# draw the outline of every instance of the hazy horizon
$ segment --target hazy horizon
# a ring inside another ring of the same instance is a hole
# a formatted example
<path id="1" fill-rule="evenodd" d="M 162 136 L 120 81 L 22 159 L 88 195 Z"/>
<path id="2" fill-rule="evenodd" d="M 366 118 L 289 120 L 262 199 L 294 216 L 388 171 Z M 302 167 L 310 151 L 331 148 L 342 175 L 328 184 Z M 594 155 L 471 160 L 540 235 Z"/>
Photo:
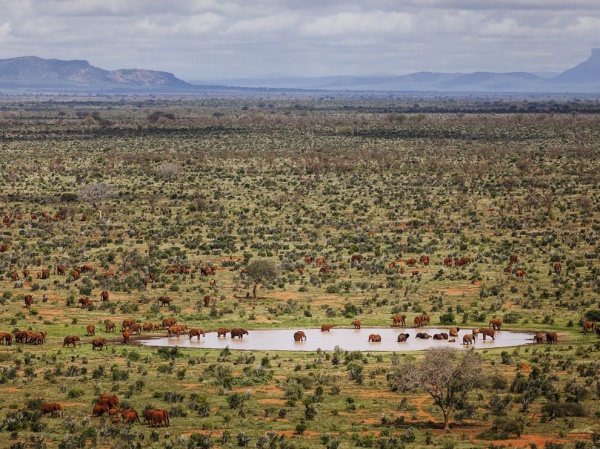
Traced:
<path id="1" fill-rule="evenodd" d="M 575 0 L 568 3 L 556 0 L 502 0 L 489 4 L 474 0 L 413 0 L 394 2 L 387 0 L 362 0 L 318 2 L 310 0 L 298 4 L 290 0 L 258 1 L 239 1 L 192 0 L 184 2 L 169 2 L 150 0 L 126 3 L 118 0 L 6 0 L 0 3 L 0 57 L 38 56 L 43 58 L 88 60 L 92 65 L 106 69 L 139 68 L 168 71 L 185 80 L 248 78 L 389 75 L 400 75 L 423 71 L 440 72 L 561 72 L 589 58 L 591 48 L 600 47 L 600 10 L 596 0 Z"/>

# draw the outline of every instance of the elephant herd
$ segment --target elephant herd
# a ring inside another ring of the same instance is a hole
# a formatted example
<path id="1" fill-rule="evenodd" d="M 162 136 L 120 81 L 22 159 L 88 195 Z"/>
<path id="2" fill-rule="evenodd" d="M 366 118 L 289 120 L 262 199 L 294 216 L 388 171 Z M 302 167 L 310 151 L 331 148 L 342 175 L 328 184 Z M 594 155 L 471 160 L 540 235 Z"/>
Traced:
<path id="1" fill-rule="evenodd" d="M 472 329 L 470 333 L 463 335 L 463 344 L 468 345 L 473 344 L 480 334 L 485 341 L 489 337 L 494 341 L 496 336 L 496 330 L 500 330 L 502 323 L 502 319 L 494 319 L 489 322 L 489 328 Z M 447 332 L 436 333 L 431 335 L 426 332 L 418 332 L 415 336 L 416 339 L 423 339 L 444 340 L 451 343 L 456 341 L 456 339 L 459 335 L 460 328 L 454 327 Z M 307 338 L 305 332 L 298 330 L 293 335 L 294 341 L 299 342 L 306 341 Z M 393 327 L 405 323 L 406 315 L 396 315 L 393 319 Z M 368 342 L 381 342 L 382 338 L 380 334 L 370 334 L 368 337 Z M 407 333 L 400 333 L 397 338 L 397 342 L 406 342 L 411 335 Z M 332 324 L 325 324 L 320 327 L 322 332 L 329 331 L 335 326 Z M 356 330 L 361 329 L 361 322 L 355 319 L 352 324 Z M 428 317 L 428 315 L 417 316 L 419 325 L 422 325 L 423 317 Z M 430 321 L 427 318 L 427 323 Z"/>
<path id="2" fill-rule="evenodd" d="M 92 408 L 92 417 L 99 417 L 105 414 L 110 418 L 112 423 L 115 424 L 122 422 L 126 424 L 141 423 L 139 414 L 134 408 L 124 409 L 119 408 L 120 400 L 115 394 L 100 394 Z M 148 424 L 152 427 L 168 427 L 170 423 L 168 410 L 148 408 L 142 414 L 144 424 Z M 42 416 L 50 413 L 52 417 L 58 416 L 63 417 L 62 406 L 60 403 L 48 402 L 41 403 L 40 409 Z"/>

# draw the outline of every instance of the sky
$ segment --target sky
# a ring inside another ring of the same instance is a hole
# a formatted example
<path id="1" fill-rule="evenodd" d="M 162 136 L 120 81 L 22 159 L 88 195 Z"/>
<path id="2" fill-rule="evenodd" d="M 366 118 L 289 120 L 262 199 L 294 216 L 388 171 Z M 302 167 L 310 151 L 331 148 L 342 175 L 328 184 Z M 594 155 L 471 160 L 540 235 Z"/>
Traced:
<path id="1" fill-rule="evenodd" d="M 561 72 L 589 58 L 591 49 L 600 47 L 600 0 L 168 0 L 0 0 L 0 59 L 23 56 L 62 59 L 84 59 L 103 69 L 137 68 L 167 71 L 186 81 L 287 76 L 377 75 L 401 75 L 420 71 L 451 72 L 494 71 Z"/>

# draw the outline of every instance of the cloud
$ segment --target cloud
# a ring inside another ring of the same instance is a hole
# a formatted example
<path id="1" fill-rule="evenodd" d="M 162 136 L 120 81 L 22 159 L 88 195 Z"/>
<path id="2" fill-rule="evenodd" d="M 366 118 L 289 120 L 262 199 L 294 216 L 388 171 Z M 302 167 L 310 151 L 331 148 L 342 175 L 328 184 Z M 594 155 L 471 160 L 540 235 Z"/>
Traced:
<path id="1" fill-rule="evenodd" d="M 413 7 L 426 8 L 432 8 L 452 10 L 540 10 L 563 11 L 582 10 L 597 11 L 598 5 L 596 0 L 506 0 L 483 1 L 481 0 L 410 0 L 405 4 Z"/>
<path id="2" fill-rule="evenodd" d="M 29 55 L 65 59 L 87 59 L 93 64 L 109 69 L 134 67 L 164 69 L 189 80 L 234 73 L 238 76 L 269 74 L 316 75 L 385 73 L 406 73 L 423 70 L 442 71 L 489 71 L 546 70 L 571 66 L 588 57 L 590 47 L 600 47 L 600 13 L 597 0 L 401 0 L 190 0 L 169 2 L 162 0 L 0 0 L 0 42 L 11 44 L 3 46 L 3 57 Z"/>
<path id="3" fill-rule="evenodd" d="M 0 24 L 0 38 L 6 38 L 10 36 L 11 34 L 12 28 L 10 23 L 9 22 L 5 22 L 5 23 Z"/>
<path id="4" fill-rule="evenodd" d="M 281 15 L 277 15 L 248 19 L 239 20 L 233 23 L 229 28 L 224 31 L 225 35 L 231 34 L 234 35 L 246 34 L 247 35 L 257 36 L 271 33 L 279 31 L 288 31 L 294 28 L 299 20 L 298 17 L 289 14 L 285 15 Z"/>
<path id="5" fill-rule="evenodd" d="M 188 36 L 188 37 L 217 31 L 219 26 L 224 21 L 221 17 L 212 13 L 194 15 L 189 17 L 172 16 L 146 17 L 140 20 L 135 23 L 131 32 L 134 34 L 139 33 L 145 34 L 154 38 L 158 36 L 172 36 L 179 37 Z"/>
<path id="6" fill-rule="evenodd" d="M 413 20 L 409 14 L 399 12 L 387 13 L 379 11 L 373 11 L 365 13 L 350 13 L 346 12 L 328 16 L 316 18 L 302 26 L 299 33 L 304 36 L 315 36 L 320 37 L 345 35 L 350 37 L 358 35 L 406 34 L 413 31 Z"/>

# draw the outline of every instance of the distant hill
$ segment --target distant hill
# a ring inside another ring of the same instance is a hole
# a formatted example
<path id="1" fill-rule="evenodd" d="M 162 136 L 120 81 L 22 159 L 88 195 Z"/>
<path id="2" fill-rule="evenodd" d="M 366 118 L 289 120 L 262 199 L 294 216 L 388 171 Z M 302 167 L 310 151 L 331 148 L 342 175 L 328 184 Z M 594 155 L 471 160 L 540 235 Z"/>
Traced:
<path id="1" fill-rule="evenodd" d="M 65 90 L 83 90 L 87 91 L 96 90 L 166 90 L 188 88 L 192 86 L 167 72 L 138 69 L 125 69 L 110 71 L 95 67 L 84 60 L 69 60 L 45 59 L 33 56 L 5 59 L 0 59 L 0 89 Z"/>
<path id="2" fill-rule="evenodd" d="M 536 74 L 524 72 L 495 73 L 491 72 L 455 73 L 420 72 L 398 76 L 335 76 L 310 78 L 292 77 L 265 79 L 222 79 L 203 81 L 202 84 L 235 86 L 249 88 L 269 88 L 345 90 L 424 92 L 475 92 L 558 93 L 600 93 L 600 49 L 593 49 L 590 59 L 560 74 L 544 73 Z"/>
<path id="3" fill-rule="evenodd" d="M 310 78 L 304 77 L 292 77 L 265 79 L 222 79 L 188 83 L 167 72 L 141 69 L 124 69 L 109 71 L 90 65 L 86 60 L 69 60 L 47 59 L 31 56 L 6 59 L 0 59 L 0 92 L 11 91 L 54 91 L 95 93 L 100 92 L 166 92 L 231 91 L 251 89 L 291 89 L 347 91 L 441 92 L 454 93 L 462 92 L 481 93 L 550 93 L 600 94 L 600 49 L 593 49 L 591 57 L 586 61 L 557 75 L 520 72 L 500 73 L 486 72 L 464 73 L 448 73 L 420 72 L 398 76 L 334 76 Z"/>
<path id="4" fill-rule="evenodd" d="M 582 83 L 600 83 L 600 48 L 597 48 L 592 50 L 592 54 L 589 59 L 566 71 L 565 71 L 552 80 L 559 83 L 583 84 Z"/>

